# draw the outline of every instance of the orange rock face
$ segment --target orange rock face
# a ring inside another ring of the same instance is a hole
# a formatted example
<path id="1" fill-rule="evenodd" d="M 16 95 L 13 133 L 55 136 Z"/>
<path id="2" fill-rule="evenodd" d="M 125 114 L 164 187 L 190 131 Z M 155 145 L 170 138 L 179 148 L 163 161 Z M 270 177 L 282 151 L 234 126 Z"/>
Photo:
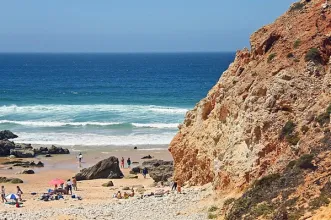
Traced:
<path id="1" fill-rule="evenodd" d="M 184 121 L 170 145 L 169 150 L 173 156 L 175 163 L 175 178 L 182 182 L 188 182 L 194 185 L 199 185 L 213 182 L 215 188 L 220 189 L 242 188 L 261 176 L 275 172 L 279 172 L 285 168 L 289 161 L 319 148 L 325 131 L 330 128 L 329 121 L 321 125 L 318 121 L 318 116 L 325 112 L 331 101 L 331 73 L 330 69 L 331 43 L 331 5 L 325 8 L 321 7 L 325 0 L 314 0 L 310 1 L 301 1 L 302 5 L 293 6 L 272 24 L 264 27 L 253 34 L 250 39 L 251 50 L 246 49 L 237 52 L 235 60 L 223 74 L 218 82 L 209 92 L 207 96 L 196 105 L 194 109 L 188 112 Z M 287 121 L 292 121 L 295 129 L 285 138 L 279 137 Z"/>

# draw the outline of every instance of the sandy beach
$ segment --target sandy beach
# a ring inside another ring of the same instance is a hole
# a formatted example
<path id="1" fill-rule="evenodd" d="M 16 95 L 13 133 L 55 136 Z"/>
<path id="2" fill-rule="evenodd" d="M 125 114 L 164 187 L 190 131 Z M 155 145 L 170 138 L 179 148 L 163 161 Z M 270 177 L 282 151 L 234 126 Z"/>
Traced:
<path id="1" fill-rule="evenodd" d="M 172 160 L 171 156 L 166 147 L 155 146 L 136 150 L 128 147 L 114 149 L 98 148 L 98 150 L 88 149 L 70 152 L 72 153 L 68 155 L 55 155 L 48 158 L 41 156 L 31 159 L 20 159 L 24 161 L 41 161 L 46 165 L 42 168 L 32 168 L 36 174 L 16 174 L 25 168 L 19 167 L 15 167 L 9 170 L 10 165 L 0 165 L 1 177 L 13 177 L 22 179 L 24 183 L 19 185 L 23 192 L 22 197 L 24 201 L 22 207 L 17 208 L 13 205 L 0 204 L 0 212 L 4 213 L 5 218 L 10 219 L 14 219 L 20 216 L 29 219 L 89 219 L 102 216 L 103 219 L 144 219 L 145 214 L 151 212 L 149 215 L 174 216 L 167 219 L 201 219 L 204 213 L 189 212 L 191 216 L 181 216 L 180 212 L 187 213 L 184 211 L 193 204 L 192 198 L 200 197 L 200 188 L 185 190 L 187 194 L 178 194 L 173 192 L 167 196 L 160 198 L 152 198 L 140 199 L 141 195 L 153 192 L 159 188 L 154 183 L 153 179 L 147 176 L 146 180 L 141 174 L 138 174 L 138 179 L 113 179 L 114 187 L 103 187 L 102 184 L 110 180 L 104 179 L 78 181 L 78 190 L 73 192 L 76 195 L 82 197 L 82 200 L 72 199 L 69 195 L 65 195 L 64 199 L 45 202 L 39 200 L 41 195 L 54 187 L 49 184 L 50 180 L 57 178 L 65 180 L 70 178 L 76 174 L 80 169 L 89 167 L 102 160 L 111 156 L 120 157 L 131 157 L 134 166 L 140 165 L 144 160 L 140 159 L 144 156 L 151 155 L 153 159 Z M 124 192 L 123 187 L 128 187 L 136 189 L 143 188 L 143 192 L 136 192 L 136 196 L 125 201 L 112 198 L 113 194 L 119 191 Z M 16 193 L 16 184 L 7 183 L 3 183 L 7 194 L 12 193 Z M 139 218 L 139 214 L 130 216 L 126 211 L 129 207 L 138 209 L 135 213 L 141 212 L 142 216 Z M 104 213 L 99 216 L 97 214 L 100 207 L 111 207 L 108 214 Z M 76 157 L 79 152 L 84 153 L 83 162 L 80 168 Z M 124 176 L 128 176 L 130 169 L 126 167 L 122 170 Z M 167 213 L 163 212 L 163 208 L 156 209 L 158 205 L 169 209 Z M 7 158 L 1 158 L 0 163 L 11 160 Z M 152 204 L 154 204 L 152 210 L 144 210 Z M 80 215 L 82 207 L 87 210 Z M 169 185 L 161 189 L 170 190 Z M 172 206 L 165 205 L 171 202 Z M 116 211 L 117 215 L 110 210 Z M 138 200 L 143 201 L 136 204 Z M 138 208 L 143 204 L 143 208 Z M 31 193 L 37 193 L 33 196 Z"/>

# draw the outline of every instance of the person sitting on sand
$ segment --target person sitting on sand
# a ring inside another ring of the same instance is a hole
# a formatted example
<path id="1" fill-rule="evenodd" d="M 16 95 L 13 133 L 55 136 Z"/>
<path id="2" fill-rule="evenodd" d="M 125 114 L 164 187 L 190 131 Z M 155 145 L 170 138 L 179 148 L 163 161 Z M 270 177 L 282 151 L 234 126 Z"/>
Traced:
<path id="1" fill-rule="evenodd" d="M 129 169 L 131 165 L 131 161 L 130 156 L 127 160 L 128 167 Z"/>
<path id="2" fill-rule="evenodd" d="M 116 196 L 117 199 L 122 199 L 122 196 L 120 191 L 119 190 Z"/>
<path id="3" fill-rule="evenodd" d="M 77 181 L 75 177 L 72 177 L 72 187 L 76 192 L 77 190 Z"/>
<path id="4" fill-rule="evenodd" d="M 133 188 L 132 187 L 130 197 L 134 197 L 135 193 Z"/>
<path id="5" fill-rule="evenodd" d="M 126 192 L 124 192 L 123 198 L 126 199 L 130 198 L 129 197 L 129 194 Z"/>
<path id="6" fill-rule="evenodd" d="M 3 203 L 8 201 L 7 200 L 5 197 L 5 187 L 3 186 L 1 186 L 1 198 Z"/>
<path id="7" fill-rule="evenodd" d="M 22 201 L 22 195 L 23 193 L 19 186 L 17 186 L 17 194 L 20 201 Z"/>

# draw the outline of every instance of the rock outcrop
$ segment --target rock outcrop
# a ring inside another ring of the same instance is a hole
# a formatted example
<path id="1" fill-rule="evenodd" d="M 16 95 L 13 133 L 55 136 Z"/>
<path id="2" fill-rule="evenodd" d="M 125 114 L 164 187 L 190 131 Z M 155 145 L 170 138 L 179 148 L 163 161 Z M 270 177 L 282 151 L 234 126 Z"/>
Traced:
<path id="1" fill-rule="evenodd" d="M 173 163 L 173 161 L 153 160 L 149 160 L 151 161 L 146 161 L 142 163 L 141 171 L 144 167 L 146 167 L 151 178 L 156 182 L 164 181 L 168 181 L 173 175 L 174 168 Z"/>
<path id="2" fill-rule="evenodd" d="M 69 150 L 65 148 L 59 147 L 57 147 L 53 145 L 49 148 L 45 147 L 41 147 L 38 149 L 34 149 L 34 152 L 37 154 L 47 155 L 48 154 L 70 154 Z"/>
<path id="3" fill-rule="evenodd" d="M 17 137 L 19 137 L 11 132 L 12 131 L 7 130 L 3 130 L 5 131 L 0 131 L 0 156 L 11 156 L 19 158 L 32 158 L 38 155 L 42 154 L 42 155 L 61 154 L 70 154 L 69 150 L 61 147 L 57 147 L 53 145 L 49 148 L 45 147 L 35 148 L 35 150 L 31 144 L 17 143 L 12 142 L 7 139 L 12 139 Z"/>
<path id="4" fill-rule="evenodd" d="M 89 168 L 83 169 L 75 176 L 78 181 L 82 180 L 103 179 L 116 179 L 123 178 L 123 175 L 119 167 L 119 163 L 118 158 L 114 157 L 110 157 L 110 158 L 102 160 L 95 165 Z"/>
<path id="5" fill-rule="evenodd" d="M 299 201 L 311 200 L 328 189 L 327 183 L 330 175 L 327 156 L 331 150 L 330 118 L 331 104 L 331 6 L 326 4 L 324 0 L 303 0 L 292 5 L 290 9 L 272 24 L 261 28 L 250 37 L 251 50 L 246 49 L 237 52 L 235 60 L 223 74 L 215 86 L 209 91 L 208 95 L 197 104 L 193 110 L 187 112 L 184 122 L 179 126 L 180 130 L 171 142 L 169 150 L 173 156 L 175 164 L 175 172 L 174 177 L 181 183 L 188 182 L 192 185 L 200 185 L 212 182 L 215 189 L 226 191 L 233 190 L 239 191 L 245 189 L 258 179 L 274 174 L 282 180 L 289 174 L 286 170 L 290 162 L 297 160 L 305 155 L 312 155 L 315 168 L 313 174 L 311 169 L 300 171 L 307 181 L 311 180 L 309 189 L 304 180 L 296 185 L 289 182 L 287 189 L 281 187 L 284 182 L 277 182 L 279 191 L 285 193 L 290 187 L 290 194 L 300 188 L 303 195 L 293 193 Z M 246 206 L 247 199 L 253 197 L 249 196 L 237 202 L 242 205 L 238 210 L 250 210 L 257 207 Z M 242 219 L 245 213 L 232 212 L 232 219 Z M 285 204 L 289 195 L 281 196 L 277 199 L 285 198 L 279 202 Z M 271 199 L 267 205 L 275 205 Z M 271 198 L 276 199 L 276 191 Z M 260 203 L 266 200 L 258 200 L 256 204 Z M 271 185 L 267 181 L 266 188 Z M 324 196 L 329 197 L 329 193 Z"/>
<path id="6" fill-rule="evenodd" d="M 14 149 L 15 147 L 15 146 L 14 142 L 13 142 L 6 140 L 0 140 L 0 156 L 6 156 L 10 155 L 10 150 Z"/>
<path id="7" fill-rule="evenodd" d="M 5 140 L 17 138 L 18 136 L 11 132 L 12 131 L 6 130 L 2 130 L 4 131 L 0 131 L 0 140 Z"/>

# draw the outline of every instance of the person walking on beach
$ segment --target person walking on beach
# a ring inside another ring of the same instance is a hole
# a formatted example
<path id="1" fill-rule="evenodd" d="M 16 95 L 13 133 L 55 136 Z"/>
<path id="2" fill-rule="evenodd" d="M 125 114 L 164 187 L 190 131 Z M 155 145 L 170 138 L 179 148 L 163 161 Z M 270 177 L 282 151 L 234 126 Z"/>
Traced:
<path id="1" fill-rule="evenodd" d="M 79 158 L 79 163 L 83 162 L 82 161 L 82 157 L 83 159 L 82 153 L 79 153 L 78 160 Z"/>
<path id="2" fill-rule="evenodd" d="M 148 174 L 148 170 L 145 166 L 142 172 L 142 173 L 144 177 L 145 179 L 147 174 Z"/>
<path id="3" fill-rule="evenodd" d="M 1 198 L 3 203 L 8 201 L 7 200 L 5 197 L 5 188 L 3 185 L 1 188 Z"/>
<path id="4" fill-rule="evenodd" d="M 72 186 L 73 190 L 77 191 L 77 181 L 75 177 L 72 177 Z"/>
<path id="5" fill-rule="evenodd" d="M 19 198 L 20 201 L 22 201 L 22 195 L 23 193 L 19 186 L 17 186 L 17 194 Z"/>
<path id="6" fill-rule="evenodd" d="M 127 160 L 128 167 L 129 169 L 131 165 L 131 161 L 130 156 Z"/>
<path id="7" fill-rule="evenodd" d="M 177 181 L 176 179 L 173 183 L 172 188 L 173 191 L 176 191 L 177 187 Z"/>
<path id="8" fill-rule="evenodd" d="M 121 162 L 121 168 L 124 168 L 124 164 L 125 160 L 124 157 L 122 157 Z"/>

